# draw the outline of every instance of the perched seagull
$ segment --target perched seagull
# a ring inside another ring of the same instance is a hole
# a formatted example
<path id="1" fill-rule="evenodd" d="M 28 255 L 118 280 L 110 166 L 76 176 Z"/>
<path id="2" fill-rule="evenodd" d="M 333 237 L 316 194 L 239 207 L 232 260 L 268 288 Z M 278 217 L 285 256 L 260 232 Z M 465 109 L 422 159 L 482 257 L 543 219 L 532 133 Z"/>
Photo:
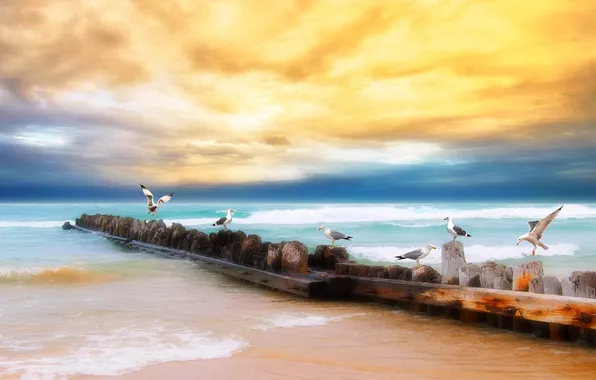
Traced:
<path id="1" fill-rule="evenodd" d="M 471 235 L 469 234 L 464 230 L 460 227 L 455 225 L 454 224 L 451 217 L 445 217 L 447 218 L 443 219 L 448 221 L 446 228 L 447 228 L 447 232 L 452 236 L 453 236 L 453 241 L 455 241 L 456 240 L 458 236 L 471 237 Z"/>
<path id="2" fill-rule="evenodd" d="M 420 267 L 420 263 L 419 260 L 424 258 L 429 255 L 431 251 L 436 249 L 436 247 L 431 244 L 427 244 L 421 248 L 411 251 L 403 255 L 395 256 L 398 260 L 409 259 L 416 260 L 417 267 Z"/>
<path id="3" fill-rule="evenodd" d="M 328 238 L 332 240 L 332 244 L 331 247 L 334 247 L 334 243 L 336 240 L 340 240 L 344 239 L 349 241 L 352 237 L 336 231 L 330 229 L 324 225 L 322 225 L 317 229 L 323 231 L 324 235 Z"/>
<path id="4" fill-rule="evenodd" d="M 147 199 L 148 205 L 147 209 L 149 214 L 155 215 L 160 204 L 168 202 L 174 194 L 175 193 L 171 193 L 160 198 L 157 202 L 158 203 L 154 203 L 154 197 L 152 193 L 143 185 L 141 183 L 141 188 L 143 192 Z"/>
<path id="5" fill-rule="evenodd" d="M 231 223 L 232 221 L 232 216 L 235 212 L 236 211 L 232 209 L 228 209 L 226 217 L 222 217 L 216 221 L 212 226 L 223 225 L 225 231 L 226 229 L 227 231 L 227 225 Z"/>
<path id="6" fill-rule="evenodd" d="M 525 234 L 520 236 L 517 241 L 518 246 L 522 240 L 527 241 L 533 245 L 532 255 L 533 257 L 538 246 L 546 250 L 550 249 L 539 240 L 542 238 L 543 234 L 552 221 L 558 216 L 563 207 L 562 206 L 541 220 L 539 221 L 529 221 L 528 224 L 529 228 L 529 232 Z"/>

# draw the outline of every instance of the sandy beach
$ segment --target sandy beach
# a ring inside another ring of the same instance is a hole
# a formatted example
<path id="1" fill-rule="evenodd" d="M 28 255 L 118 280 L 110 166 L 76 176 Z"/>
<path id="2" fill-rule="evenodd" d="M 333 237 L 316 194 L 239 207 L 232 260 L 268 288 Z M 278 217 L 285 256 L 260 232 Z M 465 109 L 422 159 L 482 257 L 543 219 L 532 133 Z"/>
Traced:
<path id="1" fill-rule="evenodd" d="M 382 306 L 357 304 L 348 307 L 365 313 L 321 326 L 309 326 L 275 329 L 251 334 L 248 338 L 252 346 L 228 358 L 155 365 L 116 378 L 129 380 L 188 379 L 230 380 L 235 379 L 355 379 L 443 379 L 447 378 L 496 380 L 501 379 L 586 379 L 596 375 L 596 352 L 571 345 L 554 343 L 527 335 L 522 335 L 476 326 L 466 325 L 454 320 L 427 317 Z M 78 377 L 87 380 L 100 379 L 107 380 L 115 377 Z"/>

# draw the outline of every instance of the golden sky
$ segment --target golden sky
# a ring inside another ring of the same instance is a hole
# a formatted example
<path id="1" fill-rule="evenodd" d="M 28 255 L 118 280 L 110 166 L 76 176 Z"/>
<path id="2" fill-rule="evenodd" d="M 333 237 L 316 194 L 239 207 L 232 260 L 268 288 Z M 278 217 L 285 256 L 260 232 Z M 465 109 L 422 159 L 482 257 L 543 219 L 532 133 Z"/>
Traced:
<path id="1" fill-rule="evenodd" d="M 592 0 L 414 0 L 319 0 L 1 0 L 0 5 L 0 101 L 12 104 L 10 121 L 29 107 L 40 114 L 40 121 L 24 123 L 3 136 L 22 143 L 84 156 L 89 169 L 117 181 L 175 183 L 218 183 L 297 179 L 316 173 L 333 173 L 339 166 L 363 169 L 377 165 L 409 165 L 423 162 L 456 163 L 470 158 L 453 152 L 479 145 L 510 144 L 530 149 L 553 143 L 592 138 L 596 113 L 596 1 Z"/>

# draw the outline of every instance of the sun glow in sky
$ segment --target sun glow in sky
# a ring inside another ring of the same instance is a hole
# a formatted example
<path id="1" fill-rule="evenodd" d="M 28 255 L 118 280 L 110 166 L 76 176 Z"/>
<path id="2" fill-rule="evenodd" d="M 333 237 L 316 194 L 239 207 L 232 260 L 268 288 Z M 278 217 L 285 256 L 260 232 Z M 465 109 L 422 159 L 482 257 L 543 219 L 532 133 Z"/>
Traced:
<path id="1" fill-rule="evenodd" d="M 341 173 L 363 174 L 405 165 L 464 165 L 506 156 L 520 158 L 553 157 L 551 149 L 592 149 L 596 144 L 596 55 L 595 0 L 532 0 L 447 1 L 252 0 L 2 0 L 0 6 L 0 135 L 5 144 L 29 145 L 63 163 L 55 168 L 57 175 L 77 156 L 75 171 L 93 175 L 99 182 L 126 185 L 147 182 L 162 185 L 217 184 L 296 180 Z M 591 170 L 572 158 L 569 164 L 556 169 L 564 177 L 596 178 Z"/>

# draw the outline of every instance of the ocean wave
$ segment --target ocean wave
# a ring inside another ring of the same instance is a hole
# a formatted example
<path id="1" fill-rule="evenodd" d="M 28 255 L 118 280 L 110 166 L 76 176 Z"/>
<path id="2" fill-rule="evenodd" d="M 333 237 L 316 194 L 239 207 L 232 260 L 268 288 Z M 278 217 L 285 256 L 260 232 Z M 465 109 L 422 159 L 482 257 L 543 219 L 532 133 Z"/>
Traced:
<path id="1" fill-rule="evenodd" d="M 506 245 L 498 246 L 471 245 L 465 247 L 465 251 L 466 261 L 472 263 L 490 260 L 521 259 L 531 253 L 532 247 L 522 245 L 518 246 L 514 245 L 508 246 Z M 414 262 L 411 260 L 396 261 L 395 256 L 406 253 L 419 247 L 374 246 L 372 247 L 352 246 L 349 250 L 351 256 L 357 259 L 363 259 L 378 262 L 388 262 L 406 264 Z M 537 254 L 540 256 L 573 256 L 579 248 L 577 245 L 569 244 L 554 244 L 549 246 L 551 248 L 546 251 L 540 249 Z M 441 264 L 441 255 L 440 246 L 438 249 L 422 260 L 423 263 L 432 264 Z"/>
<path id="2" fill-rule="evenodd" d="M 198 333 L 191 331 L 184 331 L 172 333 L 165 333 L 159 329 L 155 330 L 151 329 L 135 330 L 121 328 L 113 331 L 108 335 L 87 335 L 79 350 L 69 350 L 70 354 L 62 355 L 58 354 L 52 355 L 56 350 L 41 352 L 39 356 L 28 355 L 27 359 L 19 358 L 0 358 L 0 368 L 4 368 L 4 372 L 0 371 L 0 375 L 21 375 L 21 378 L 60 378 L 77 375 L 104 376 L 115 376 L 138 370 L 148 365 L 169 362 L 220 358 L 232 356 L 236 352 L 248 346 L 245 341 L 234 337 L 214 338 L 207 334 Z M 8 342 L 3 342 L 4 347 L 9 348 Z"/>
<path id="3" fill-rule="evenodd" d="M 60 221 L 0 221 L 0 228 L 14 228 L 18 227 L 23 228 L 53 228 L 60 227 L 64 224 L 64 220 Z M 69 221 L 72 223 L 74 221 Z"/>
<path id="4" fill-rule="evenodd" d="M 399 226 L 414 228 L 421 226 L 430 226 L 439 225 L 447 215 L 457 219 L 471 219 L 475 218 L 486 219 L 520 218 L 527 219 L 539 219 L 553 211 L 556 206 L 542 207 L 523 207 L 471 209 L 466 210 L 458 209 L 419 206 L 413 207 L 385 206 L 326 206 L 313 208 L 260 211 L 253 212 L 250 216 L 243 218 L 234 218 L 233 223 L 238 224 L 292 225 L 326 223 L 365 222 L 383 222 L 416 221 L 424 220 L 429 221 L 438 221 L 434 223 L 425 223 L 421 225 L 414 225 L 407 223 L 399 223 Z M 560 219 L 575 218 L 587 218 L 596 217 L 596 208 L 580 205 L 566 205 L 559 217 Z M 198 218 L 196 219 L 184 219 L 174 220 L 183 224 L 193 225 L 212 224 L 215 218 Z"/>
<path id="5" fill-rule="evenodd" d="M 60 266 L 58 267 L 29 267 L 7 268 L 0 268 L 0 283 L 5 282 L 11 283 L 20 282 L 36 284 L 74 284 L 94 283 L 117 280 L 121 277 L 114 274 L 88 271 L 83 269 L 66 266 Z"/>
<path id="6" fill-rule="evenodd" d="M 354 314 L 334 316 L 322 315 L 315 315 L 304 313 L 287 313 L 266 319 L 264 324 L 254 326 L 253 329 L 260 330 L 268 330 L 278 328 L 311 327 L 325 325 L 329 323 L 364 314 Z"/>

